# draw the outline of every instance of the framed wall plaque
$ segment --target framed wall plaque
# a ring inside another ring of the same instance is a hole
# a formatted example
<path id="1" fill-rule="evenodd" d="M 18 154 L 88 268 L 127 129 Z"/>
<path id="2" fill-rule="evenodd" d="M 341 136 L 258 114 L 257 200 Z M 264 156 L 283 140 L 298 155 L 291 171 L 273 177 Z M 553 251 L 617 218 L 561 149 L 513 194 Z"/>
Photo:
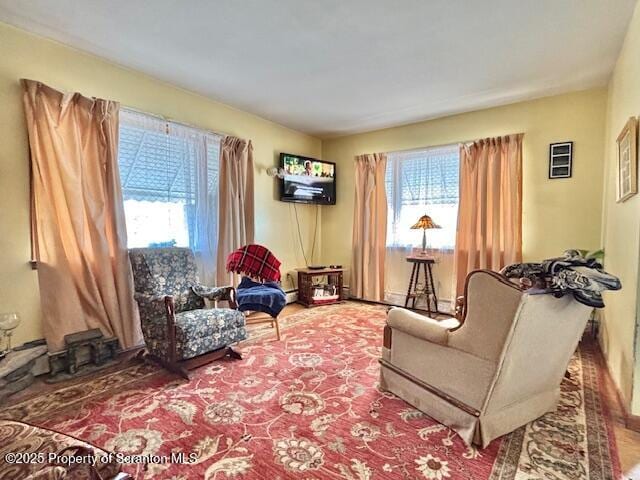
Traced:
<path id="1" fill-rule="evenodd" d="M 626 123 L 617 139 L 617 202 L 623 202 L 632 196 L 637 193 L 637 164 L 638 160 L 637 153 L 637 118 L 631 117 Z"/>
<path id="2" fill-rule="evenodd" d="M 549 155 L 549 179 L 566 178 L 571 178 L 572 172 L 573 142 L 569 141 L 567 142 L 563 142 L 550 144 Z"/>

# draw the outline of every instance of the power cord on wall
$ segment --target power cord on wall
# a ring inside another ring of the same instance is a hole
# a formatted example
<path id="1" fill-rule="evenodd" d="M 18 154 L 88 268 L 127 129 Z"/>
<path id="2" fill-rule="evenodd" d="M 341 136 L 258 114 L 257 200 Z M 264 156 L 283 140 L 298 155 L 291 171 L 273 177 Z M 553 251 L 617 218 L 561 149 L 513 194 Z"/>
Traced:
<path id="1" fill-rule="evenodd" d="M 288 279 L 290 284 L 293 289 L 295 289 L 297 288 L 293 275 L 289 272 L 286 273 L 286 278 Z"/>
<path id="2" fill-rule="evenodd" d="M 317 236 L 318 220 L 318 216 L 320 208 L 320 206 L 316 205 L 315 211 L 314 230 L 311 255 L 311 260 L 313 261 L 315 253 L 316 241 Z"/>
<path id="3" fill-rule="evenodd" d="M 298 238 L 300 246 L 306 266 L 309 267 L 309 262 L 307 258 L 305 250 L 300 227 L 300 223 L 297 210 L 297 207 L 295 203 L 293 203 L 297 227 Z M 316 205 L 315 216 L 315 221 L 313 239 L 310 259 L 313 261 L 315 250 L 317 233 L 318 221 L 318 215 L 319 207 L 320 206 Z"/>

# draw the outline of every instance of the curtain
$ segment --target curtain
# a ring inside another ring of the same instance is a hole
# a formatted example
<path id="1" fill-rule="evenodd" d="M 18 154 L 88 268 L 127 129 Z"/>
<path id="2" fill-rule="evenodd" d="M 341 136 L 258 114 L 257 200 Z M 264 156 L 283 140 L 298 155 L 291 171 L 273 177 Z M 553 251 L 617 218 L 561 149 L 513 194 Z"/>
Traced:
<path id="1" fill-rule="evenodd" d="M 387 200 L 385 190 L 385 177 L 387 158 L 385 153 L 358 155 L 355 160 L 355 205 L 352 244 L 352 258 L 350 288 L 353 297 L 376 301 L 382 301 L 384 297 L 384 270 L 386 247 L 387 215 Z"/>
<path id="2" fill-rule="evenodd" d="M 460 153 L 460 198 L 455 253 L 456 291 L 457 295 L 462 295 L 467 274 L 476 269 L 489 269 L 497 271 L 508 264 L 522 261 L 522 143 L 523 133 L 487 139 L 461 146 Z"/>
<path id="3" fill-rule="evenodd" d="M 119 163 L 130 247 L 168 246 L 172 245 L 191 248 L 194 252 L 200 281 L 207 285 L 215 285 L 218 209 L 218 184 L 220 136 L 207 131 L 169 121 L 155 116 L 125 109 L 120 110 L 120 134 Z"/>
<path id="4" fill-rule="evenodd" d="M 118 140 L 118 104 L 111 101 L 85 97 L 77 93 L 64 94 L 35 81 L 23 80 L 24 102 L 30 146 L 32 177 L 32 225 L 43 314 L 43 328 L 50 352 L 64 348 L 64 335 L 97 327 L 107 336 L 116 335 L 124 349 L 140 345 L 143 341 L 133 295 L 132 275 L 127 252 L 127 240 L 121 188 L 117 162 Z"/>
<path id="5" fill-rule="evenodd" d="M 217 266 L 217 285 L 224 285 L 235 284 L 236 276 L 226 272 L 226 258 L 233 250 L 254 242 L 254 192 L 253 169 L 253 147 L 250 141 L 228 136 L 221 142 L 220 153 L 219 210 Z"/>
<path id="6" fill-rule="evenodd" d="M 199 267 L 199 277 L 205 284 L 213 287 L 216 283 L 218 234 L 218 206 L 219 154 L 220 138 L 213 135 L 203 135 L 201 139 L 204 148 L 200 150 L 200 160 L 196 164 L 195 215 L 193 241 L 193 248 L 196 253 L 196 261 Z M 213 156 L 212 151 L 218 155 Z"/>

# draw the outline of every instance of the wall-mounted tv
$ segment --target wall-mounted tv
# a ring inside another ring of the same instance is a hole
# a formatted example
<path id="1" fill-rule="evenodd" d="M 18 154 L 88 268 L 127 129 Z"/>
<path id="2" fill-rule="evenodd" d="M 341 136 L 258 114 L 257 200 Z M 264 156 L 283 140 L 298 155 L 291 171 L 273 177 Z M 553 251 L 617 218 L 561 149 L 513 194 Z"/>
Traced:
<path id="1" fill-rule="evenodd" d="M 284 176 L 281 181 L 280 199 L 284 201 L 317 204 L 335 205 L 336 201 L 336 163 L 285 153 L 280 154 L 280 166 L 284 172 Z"/>

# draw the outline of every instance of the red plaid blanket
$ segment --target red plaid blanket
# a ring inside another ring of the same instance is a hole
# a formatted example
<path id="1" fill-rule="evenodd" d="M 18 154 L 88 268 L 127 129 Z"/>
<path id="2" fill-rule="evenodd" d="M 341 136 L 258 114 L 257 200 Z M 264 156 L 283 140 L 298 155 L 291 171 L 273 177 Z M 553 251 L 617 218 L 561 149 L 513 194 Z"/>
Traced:
<path id="1" fill-rule="evenodd" d="M 279 268 L 281 263 L 266 247 L 256 244 L 251 244 L 240 248 L 233 252 L 227 257 L 226 270 L 229 272 L 233 272 L 246 275 L 262 281 L 280 281 L 281 277 Z"/>

